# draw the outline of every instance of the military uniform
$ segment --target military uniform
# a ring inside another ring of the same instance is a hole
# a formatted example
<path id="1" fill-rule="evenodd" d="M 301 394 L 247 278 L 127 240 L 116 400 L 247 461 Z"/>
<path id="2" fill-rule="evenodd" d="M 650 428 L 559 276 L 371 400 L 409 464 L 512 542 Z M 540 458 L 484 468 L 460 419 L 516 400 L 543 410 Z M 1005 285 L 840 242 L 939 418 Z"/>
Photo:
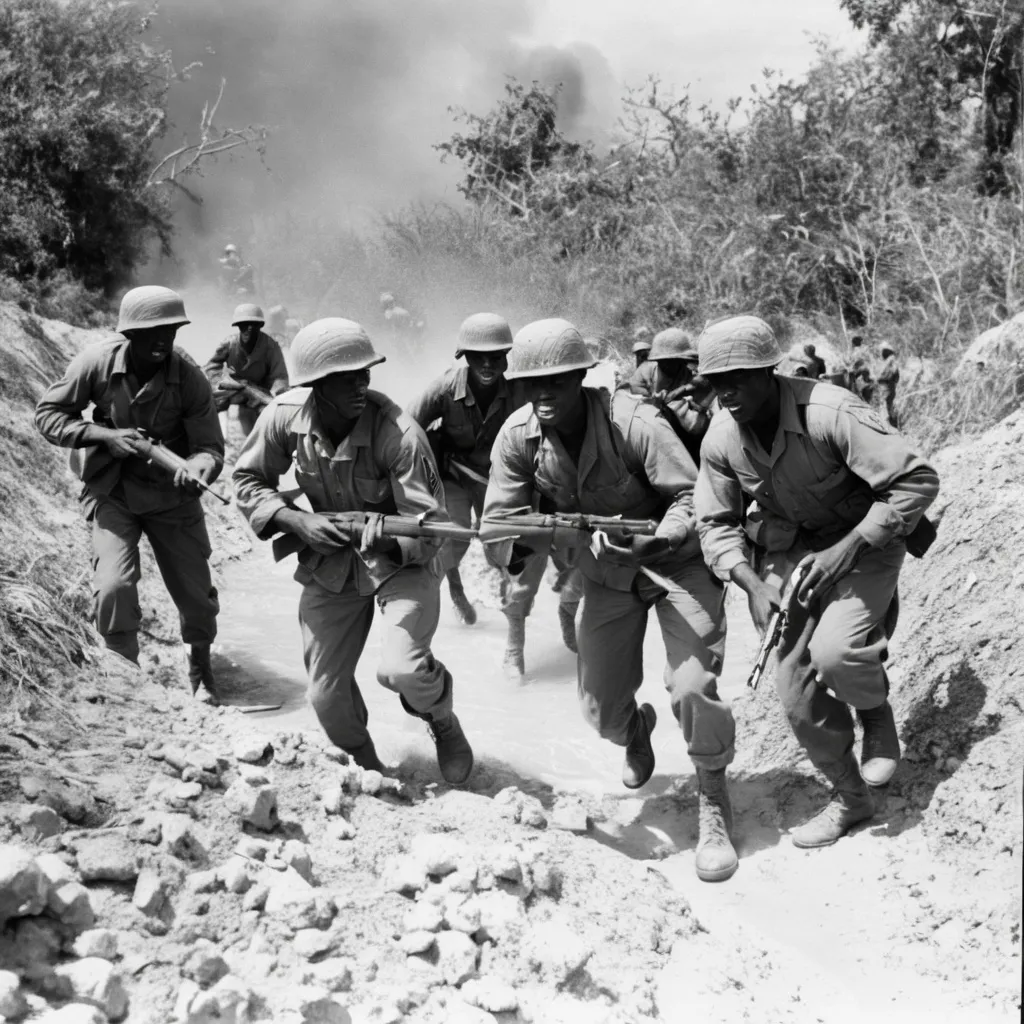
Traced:
<path id="1" fill-rule="evenodd" d="M 529 506 L 556 511 L 662 519 L 657 534 L 680 545 L 650 567 L 682 588 L 667 594 L 633 565 L 620 564 L 585 547 L 573 553 L 583 579 L 584 601 L 578 636 L 579 699 L 586 720 L 605 738 L 625 747 L 637 710 L 635 695 L 642 682 L 642 650 L 647 618 L 652 606 L 658 616 L 666 648 L 665 682 L 692 759 L 698 766 L 720 770 L 733 759 L 735 727 L 730 707 L 718 698 L 717 683 L 725 642 L 723 587 L 701 561 L 692 512 L 692 489 L 697 473 L 693 462 L 663 417 L 653 408 L 621 390 L 613 394 L 583 388 L 588 424 L 578 462 L 574 462 L 555 432 L 543 430 L 530 405 L 517 410 L 504 425 L 495 442 L 483 517 Z M 487 546 L 492 558 L 505 565 L 511 557 L 511 541 Z"/>
<path id="2" fill-rule="evenodd" d="M 89 445 L 84 436 L 89 426 L 81 414 L 92 404 L 94 423 L 119 429 L 137 428 L 185 458 L 200 452 L 214 456 L 220 470 L 224 454 L 224 444 L 210 386 L 200 369 L 185 354 L 173 349 L 164 367 L 142 387 L 132 373 L 127 360 L 129 341 L 119 338 L 89 346 L 72 361 L 61 380 L 49 387 L 37 406 L 36 426 L 50 443 L 74 449 L 71 466 L 84 483 L 82 498 L 88 520 L 92 523 L 94 612 L 97 628 L 111 647 L 130 657 L 137 655 L 137 633 L 141 619 L 137 589 L 140 572 L 138 543 L 143 534 L 149 539 L 163 578 L 180 615 L 182 638 L 187 644 L 207 645 L 215 638 L 218 602 L 207 562 L 211 551 L 201 502 L 175 486 L 169 473 L 134 456 L 116 460 L 103 445 Z"/>
<path id="3" fill-rule="evenodd" d="M 895 427 L 899 425 L 895 405 L 896 392 L 900 377 L 900 373 L 895 354 L 890 353 L 882 359 L 876 377 L 878 386 L 877 393 L 880 405 L 884 407 L 889 424 Z"/>
<path id="4" fill-rule="evenodd" d="M 770 452 L 764 450 L 752 430 L 737 423 L 727 411 L 717 413 L 705 438 L 694 501 L 705 559 L 717 576 L 728 580 L 731 568 L 748 559 L 748 542 L 752 542 L 760 576 L 780 588 L 806 553 L 823 550 L 855 530 L 871 545 L 856 565 L 810 612 L 791 604 L 791 625 L 780 649 L 776 683 L 792 728 L 816 765 L 837 764 L 850 755 L 854 736 L 848 707 L 871 710 L 886 701 L 888 685 L 882 664 L 887 644 L 886 617 L 895 598 L 899 573 L 906 551 L 905 540 L 936 495 L 939 481 L 933 468 L 865 404 L 841 388 L 815 380 L 779 377 L 780 405 L 779 428 Z M 757 507 L 743 513 L 752 498 Z"/>
<path id="5" fill-rule="evenodd" d="M 236 327 L 221 343 L 203 369 L 212 385 L 216 386 L 217 380 L 226 372 L 237 380 L 250 383 L 267 391 L 274 396 L 288 389 L 289 381 L 286 363 L 279 343 L 267 333 L 261 330 L 251 351 L 247 352 L 242 344 L 239 331 Z M 240 425 L 246 434 L 251 431 L 259 415 L 260 408 L 239 404 L 238 411 Z M 235 401 L 245 402 L 244 395 Z"/>
<path id="6" fill-rule="evenodd" d="M 398 538 L 400 558 L 378 553 L 365 554 L 350 545 L 325 556 L 307 548 L 300 555 L 295 577 L 303 586 L 299 614 L 313 707 L 330 740 L 347 751 L 361 747 L 369 740 L 367 710 L 354 676 L 377 605 L 383 618 L 382 660 L 376 675 L 382 685 L 400 694 L 407 712 L 433 721 L 452 712 L 452 678 L 443 664 L 434 657 L 430 646 L 438 622 L 441 567 L 436 541 Z M 294 463 L 296 482 L 315 512 L 371 511 L 447 521 L 441 484 L 427 440 L 419 426 L 383 394 L 373 391 L 350 434 L 335 448 L 320 425 L 312 390 L 296 387 L 267 406 L 242 449 L 233 476 L 237 504 L 258 537 L 264 540 L 277 532 L 274 515 L 289 506 L 277 490 L 279 479 Z"/>

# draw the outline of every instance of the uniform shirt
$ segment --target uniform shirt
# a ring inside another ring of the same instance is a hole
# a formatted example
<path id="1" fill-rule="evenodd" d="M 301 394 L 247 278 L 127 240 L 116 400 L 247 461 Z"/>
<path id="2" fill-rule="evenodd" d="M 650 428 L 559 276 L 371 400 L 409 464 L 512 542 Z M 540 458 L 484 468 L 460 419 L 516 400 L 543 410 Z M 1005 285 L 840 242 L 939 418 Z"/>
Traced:
<path id="1" fill-rule="evenodd" d="M 224 443 L 209 381 L 188 355 L 175 348 L 159 372 L 141 387 L 127 364 L 129 341 L 120 337 L 88 346 L 72 360 L 61 379 L 49 387 L 36 407 L 35 423 L 42 435 L 53 444 L 80 450 L 72 454 L 71 466 L 92 495 L 108 495 L 116 489 L 131 511 L 138 514 L 169 509 L 194 498 L 174 484 L 171 474 L 134 456 L 116 460 L 103 445 L 92 445 L 84 438 L 89 424 L 81 415 L 92 404 L 94 423 L 120 429 L 137 428 L 185 458 L 201 452 L 213 455 L 217 464 L 211 482 L 221 470 L 224 454 Z"/>
<path id="2" fill-rule="evenodd" d="M 425 429 L 436 420 L 441 420 L 437 432 L 442 453 L 453 457 L 486 478 L 489 472 L 492 446 L 500 428 L 514 410 L 526 403 L 522 385 L 500 378 L 496 393 L 484 415 L 469 384 L 469 368 L 463 366 L 451 369 L 432 383 L 407 409 L 408 414 Z"/>
<path id="3" fill-rule="evenodd" d="M 893 396 L 900 378 L 899 367 L 895 356 L 888 356 L 881 361 L 876 377 L 880 389 L 885 396 Z"/>
<path id="4" fill-rule="evenodd" d="M 259 539 L 266 539 L 281 531 L 272 519 L 281 510 L 291 506 L 276 490 L 281 476 L 294 464 L 296 482 L 315 512 L 371 511 L 416 517 L 422 514 L 434 521 L 449 522 L 443 499 L 443 491 L 429 446 L 422 429 L 385 395 L 369 390 L 367 404 L 349 435 L 335 448 L 320 423 L 311 388 L 296 388 L 275 399 L 263 412 L 242 448 L 233 475 L 236 503 Z M 328 590 L 339 594 L 353 574 L 360 594 L 369 595 L 405 564 L 429 564 L 439 572 L 438 544 L 429 540 L 396 538 L 401 552 L 401 564 L 384 554 L 359 554 L 356 544 L 324 556 L 307 548 L 301 553 L 295 578 L 304 584 L 314 579 Z"/>
<path id="5" fill-rule="evenodd" d="M 609 396 L 606 392 L 583 388 L 587 408 L 587 425 L 578 464 L 574 463 L 555 431 L 543 430 L 530 404 L 515 411 L 504 424 L 495 442 L 483 517 L 530 507 L 562 512 L 661 520 L 657 534 L 681 545 L 656 563 L 659 572 L 672 573 L 699 553 L 692 508 L 692 493 L 696 476 L 695 464 L 662 415 L 651 406 L 621 390 Z M 629 590 L 637 573 L 635 568 L 597 559 L 588 546 L 580 549 L 578 566 L 586 576 L 616 590 Z M 511 554 L 511 542 L 489 545 L 492 560 L 507 565 Z M 481 540 L 487 538 L 487 523 L 481 523 Z"/>
<path id="6" fill-rule="evenodd" d="M 264 389 L 275 395 L 289 388 L 288 372 L 281 347 L 273 337 L 261 330 L 251 352 L 247 353 L 243 348 L 237 327 L 220 344 L 212 357 L 204 366 L 204 371 L 212 383 L 226 371 L 236 379 L 246 381 Z"/>
<path id="7" fill-rule="evenodd" d="M 746 560 L 743 520 L 745 497 L 757 500 L 765 532 L 756 541 L 769 551 L 787 551 L 799 537 L 811 550 L 821 550 L 855 529 L 872 547 L 882 548 L 909 535 L 938 492 L 937 472 L 869 407 L 841 387 L 809 379 L 775 377 L 781 392 L 780 421 L 770 454 L 764 450 L 750 428 L 737 423 L 725 409 L 717 413 L 704 440 L 694 503 L 705 559 L 718 576 L 728 580 L 732 567 Z"/>

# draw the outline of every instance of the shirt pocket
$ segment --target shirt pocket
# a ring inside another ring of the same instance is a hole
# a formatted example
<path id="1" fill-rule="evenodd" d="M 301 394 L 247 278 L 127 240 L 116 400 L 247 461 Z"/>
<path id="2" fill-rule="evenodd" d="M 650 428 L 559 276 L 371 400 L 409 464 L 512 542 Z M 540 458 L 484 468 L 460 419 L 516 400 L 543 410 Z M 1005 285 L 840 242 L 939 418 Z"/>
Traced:
<path id="1" fill-rule="evenodd" d="M 648 503 L 649 492 L 638 479 L 624 470 L 616 479 L 597 481 L 594 487 L 588 483 L 581 495 L 581 507 L 583 511 L 598 514 L 616 515 L 631 511 Z"/>
<path id="2" fill-rule="evenodd" d="M 362 503 L 372 511 L 393 511 L 394 505 L 389 479 L 364 476 L 354 474 L 353 483 L 356 493 Z"/>

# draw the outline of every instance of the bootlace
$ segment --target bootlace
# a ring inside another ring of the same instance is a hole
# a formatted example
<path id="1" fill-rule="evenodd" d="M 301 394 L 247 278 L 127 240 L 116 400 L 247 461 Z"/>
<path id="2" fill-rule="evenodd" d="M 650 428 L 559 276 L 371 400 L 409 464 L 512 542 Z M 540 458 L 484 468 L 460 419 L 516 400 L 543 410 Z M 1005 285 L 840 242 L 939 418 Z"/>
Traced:
<path id="1" fill-rule="evenodd" d="M 714 799 L 707 793 L 701 792 L 699 802 L 699 832 L 701 844 L 711 843 L 718 845 L 730 842 L 726 821 L 727 815 L 726 809 L 718 799 Z"/>

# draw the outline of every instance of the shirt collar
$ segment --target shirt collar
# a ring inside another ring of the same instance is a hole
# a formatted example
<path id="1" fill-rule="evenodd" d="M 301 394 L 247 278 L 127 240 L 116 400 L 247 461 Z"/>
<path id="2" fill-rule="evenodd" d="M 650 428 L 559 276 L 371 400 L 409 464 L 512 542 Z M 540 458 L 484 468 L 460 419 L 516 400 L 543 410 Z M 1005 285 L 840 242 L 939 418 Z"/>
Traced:
<path id="1" fill-rule="evenodd" d="M 478 404 L 469 383 L 469 367 L 463 366 L 458 369 L 455 376 L 453 388 L 453 396 L 457 401 L 462 401 L 468 406 L 473 406 Z M 503 374 L 499 379 L 494 401 L 500 402 L 510 396 L 510 385 Z"/>
<path id="2" fill-rule="evenodd" d="M 171 354 L 157 374 L 163 373 L 165 384 L 180 384 L 180 376 L 181 356 L 176 350 L 172 349 Z M 125 338 L 115 351 L 114 360 L 111 375 L 127 375 L 129 371 L 127 360 L 130 344 L 129 340 Z"/>
<path id="3" fill-rule="evenodd" d="M 310 435 L 317 441 L 324 444 L 329 448 L 334 448 L 321 422 L 316 406 L 314 392 L 311 390 L 299 412 L 292 422 L 291 428 L 296 434 Z M 351 432 L 338 446 L 335 452 L 335 457 L 341 452 L 354 447 L 369 447 L 372 442 L 372 426 L 375 414 L 373 403 L 368 401 Z"/>

